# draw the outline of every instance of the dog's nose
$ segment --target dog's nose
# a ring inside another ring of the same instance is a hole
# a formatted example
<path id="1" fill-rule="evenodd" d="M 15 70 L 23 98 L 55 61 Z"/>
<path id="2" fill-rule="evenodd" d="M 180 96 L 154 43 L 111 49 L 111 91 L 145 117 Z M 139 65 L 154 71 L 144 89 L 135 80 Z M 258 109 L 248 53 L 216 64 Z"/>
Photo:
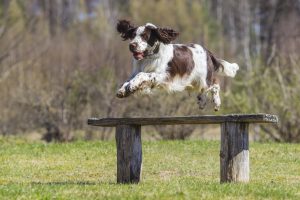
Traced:
<path id="1" fill-rule="evenodd" d="M 137 45 L 137 43 L 130 43 L 129 46 L 130 51 L 134 51 L 136 49 Z"/>

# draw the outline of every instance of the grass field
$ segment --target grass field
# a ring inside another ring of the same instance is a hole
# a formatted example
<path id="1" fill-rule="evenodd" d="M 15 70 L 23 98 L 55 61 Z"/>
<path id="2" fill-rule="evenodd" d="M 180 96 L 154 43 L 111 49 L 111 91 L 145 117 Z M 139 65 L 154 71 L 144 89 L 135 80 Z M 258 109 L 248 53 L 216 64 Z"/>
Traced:
<path id="1" fill-rule="evenodd" d="M 219 184 L 219 141 L 171 141 L 143 142 L 143 175 L 141 184 L 127 185 L 116 184 L 116 150 L 114 142 L 79 142 L 60 144 L 31 143 L 18 139 L 2 139 L 0 141 L 0 199 L 265 199 L 300 199 L 300 144 L 284 144 L 268 143 L 264 144 L 250 143 L 250 156 L 251 180 L 249 184 Z"/>

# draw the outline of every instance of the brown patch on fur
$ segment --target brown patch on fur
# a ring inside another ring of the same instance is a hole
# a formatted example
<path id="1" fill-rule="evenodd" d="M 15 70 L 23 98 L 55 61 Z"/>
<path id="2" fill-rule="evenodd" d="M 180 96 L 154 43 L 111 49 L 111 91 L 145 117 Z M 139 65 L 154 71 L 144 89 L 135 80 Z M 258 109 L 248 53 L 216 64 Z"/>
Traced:
<path id="1" fill-rule="evenodd" d="M 219 82 L 219 80 L 215 77 L 214 76 L 212 83 L 214 84 L 218 84 Z"/>
<path id="2" fill-rule="evenodd" d="M 142 40 L 146 41 L 146 42 L 150 40 L 151 36 L 151 28 L 150 30 L 147 26 L 144 31 L 141 35 Z"/>
<path id="3" fill-rule="evenodd" d="M 194 79 L 191 83 L 192 86 L 195 87 L 199 85 L 199 82 L 195 80 Z"/>
<path id="4" fill-rule="evenodd" d="M 188 44 L 187 46 L 193 48 L 195 48 L 195 44 L 191 43 L 192 44 Z"/>
<path id="5" fill-rule="evenodd" d="M 172 60 L 168 62 L 168 66 L 167 71 L 172 79 L 174 77 L 177 75 L 182 76 L 191 74 L 192 70 L 193 70 L 195 65 L 194 63 L 192 51 L 186 46 L 178 46 L 174 45 L 173 56 Z"/>
<path id="6" fill-rule="evenodd" d="M 211 58 L 208 54 L 207 52 L 207 71 L 206 82 L 208 86 L 211 86 L 212 84 L 214 69 L 214 65 Z"/>
<path id="7" fill-rule="evenodd" d="M 156 41 L 158 41 L 157 35 L 155 33 L 153 28 L 148 26 L 147 25 L 144 31 L 141 35 L 142 40 L 146 41 L 150 46 L 153 46 L 154 45 Z"/>
<path id="8" fill-rule="evenodd" d="M 219 71 L 221 67 L 223 71 L 223 66 L 218 60 L 215 55 L 205 48 L 207 55 L 207 74 L 206 81 L 208 86 L 211 86 L 216 80 L 215 75 L 214 77 L 214 72 Z"/>
<path id="9" fill-rule="evenodd" d="M 207 53 L 207 56 L 209 56 L 213 64 L 213 67 L 214 71 L 217 71 L 221 68 L 223 68 L 223 66 L 218 60 L 214 54 L 207 49 L 205 49 Z"/>
<path id="10" fill-rule="evenodd" d="M 124 39 L 122 40 L 132 39 L 135 35 L 136 27 L 133 26 L 130 21 L 126 20 L 119 20 L 116 27 L 117 31 L 120 33 L 122 38 Z"/>

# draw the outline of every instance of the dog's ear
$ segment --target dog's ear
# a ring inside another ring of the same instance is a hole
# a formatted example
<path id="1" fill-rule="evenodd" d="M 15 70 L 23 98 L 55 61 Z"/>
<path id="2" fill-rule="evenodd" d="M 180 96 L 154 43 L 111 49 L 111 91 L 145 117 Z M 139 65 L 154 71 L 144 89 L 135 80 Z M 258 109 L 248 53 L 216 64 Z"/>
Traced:
<path id="1" fill-rule="evenodd" d="M 180 33 L 172 29 L 166 28 L 161 28 L 154 26 L 156 25 L 151 24 L 147 25 L 146 27 L 152 30 L 155 34 L 158 40 L 165 44 L 167 44 L 171 43 L 171 41 L 175 40 L 179 34 Z"/>
<path id="2" fill-rule="evenodd" d="M 171 41 L 175 40 L 179 34 L 180 33 L 172 29 L 166 28 L 157 28 L 158 39 L 165 44 L 167 44 L 171 43 Z"/>
<path id="3" fill-rule="evenodd" d="M 137 28 L 133 26 L 130 22 L 131 21 L 125 20 L 119 20 L 116 27 L 117 31 L 121 34 L 121 36 L 123 39 L 124 40 L 130 39 L 134 37 L 134 33 L 136 29 Z"/>

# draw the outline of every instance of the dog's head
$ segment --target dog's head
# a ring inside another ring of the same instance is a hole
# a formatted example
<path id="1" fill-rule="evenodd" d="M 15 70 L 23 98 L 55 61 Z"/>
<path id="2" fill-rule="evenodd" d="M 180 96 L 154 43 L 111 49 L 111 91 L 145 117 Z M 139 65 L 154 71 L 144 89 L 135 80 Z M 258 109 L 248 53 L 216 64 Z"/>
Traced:
<path id="1" fill-rule="evenodd" d="M 124 41 L 130 39 L 131 41 L 129 45 L 129 48 L 133 55 L 136 60 L 141 60 L 146 57 L 154 54 L 158 52 L 160 42 L 168 44 L 175 39 L 180 34 L 172 29 L 164 28 L 160 28 L 150 23 L 143 26 L 136 27 L 126 20 L 119 20 L 116 27 L 118 32 L 120 33 Z"/>

